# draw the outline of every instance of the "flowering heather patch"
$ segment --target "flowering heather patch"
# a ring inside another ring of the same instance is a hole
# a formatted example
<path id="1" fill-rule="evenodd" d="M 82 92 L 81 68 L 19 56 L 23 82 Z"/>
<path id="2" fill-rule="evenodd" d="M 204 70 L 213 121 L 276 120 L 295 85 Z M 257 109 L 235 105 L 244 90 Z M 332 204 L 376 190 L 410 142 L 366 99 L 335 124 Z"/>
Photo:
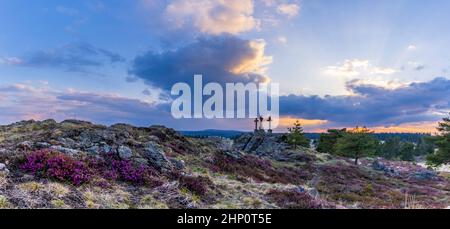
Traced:
<path id="1" fill-rule="evenodd" d="M 78 186 L 89 181 L 91 176 L 90 172 L 87 166 L 83 163 L 63 154 L 45 150 L 40 151 L 36 151 L 26 156 L 25 161 L 20 167 L 24 171 L 43 177 L 47 177 L 61 181 L 68 182 Z"/>
<path id="2" fill-rule="evenodd" d="M 91 160 L 88 162 L 93 169 L 99 175 L 104 178 L 108 180 L 120 180 L 131 183 L 141 185 L 148 184 L 154 186 L 158 186 L 163 183 L 156 178 L 159 174 L 154 168 L 142 165 L 136 165 L 132 161 L 128 160 L 122 160 L 112 154 L 108 154 L 105 158 L 105 160 Z"/>
<path id="3" fill-rule="evenodd" d="M 107 180 L 120 180 L 131 183 L 141 185 L 147 184 L 155 186 L 159 186 L 162 182 L 155 178 L 158 174 L 156 170 L 147 166 L 137 166 L 132 161 L 126 160 L 121 160 L 109 154 L 104 161 L 96 158 L 89 158 L 82 160 L 77 160 L 61 153 L 47 150 L 39 150 L 27 155 L 24 162 L 19 167 L 24 171 L 39 176 L 58 180 L 71 183 L 77 186 L 91 181 L 93 177 L 101 177 Z"/>

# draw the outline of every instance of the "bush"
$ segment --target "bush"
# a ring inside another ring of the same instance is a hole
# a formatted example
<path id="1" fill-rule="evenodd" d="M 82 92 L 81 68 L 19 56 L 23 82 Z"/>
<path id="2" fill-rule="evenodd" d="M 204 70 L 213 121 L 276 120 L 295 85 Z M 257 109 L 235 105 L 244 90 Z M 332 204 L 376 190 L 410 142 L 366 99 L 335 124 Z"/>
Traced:
<path id="1" fill-rule="evenodd" d="M 322 208 L 321 204 L 317 203 L 317 201 L 307 193 L 305 192 L 301 192 L 293 190 L 270 190 L 267 194 L 268 197 L 274 201 L 279 205 L 279 207 L 287 209 L 320 209 Z"/>
<path id="2" fill-rule="evenodd" d="M 268 160 L 262 159 L 252 155 L 247 155 L 239 159 L 232 158 L 222 154 L 215 154 L 214 163 L 210 168 L 215 172 L 221 172 L 231 174 L 238 176 L 243 176 L 251 178 L 259 182 L 279 183 L 288 184 L 303 184 L 306 180 L 311 179 L 311 173 L 308 171 L 300 168 L 284 167 L 277 168 Z"/>
<path id="3" fill-rule="evenodd" d="M 154 186 L 158 186 L 163 183 L 157 178 L 158 172 L 154 169 L 147 166 L 137 166 L 132 161 L 126 160 L 121 160 L 112 155 L 107 155 L 104 160 L 93 158 L 88 158 L 77 160 L 71 157 L 61 153 L 47 150 L 39 150 L 26 155 L 24 162 L 20 164 L 19 168 L 28 173 L 31 173 L 39 177 L 49 178 L 64 182 L 68 182 L 77 186 L 92 181 L 94 177 L 100 177 L 109 180 L 119 180 L 139 185 L 148 184 Z"/>
<path id="4" fill-rule="evenodd" d="M 180 186 L 185 188 L 197 195 L 204 196 L 206 195 L 209 186 L 213 185 L 212 181 L 208 178 L 199 176 L 200 177 L 188 176 L 181 176 L 179 182 L 180 182 Z"/>
<path id="5" fill-rule="evenodd" d="M 32 173 L 38 176 L 50 178 L 60 181 L 72 183 L 74 185 L 78 186 L 89 181 L 91 176 L 87 166 L 83 163 L 63 154 L 46 150 L 39 151 L 35 151 L 25 157 L 25 162 L 19 167 L 26 172 Z"/>
<path id="6" fill-rule="evenodd" d="M 146 184 L 154 186 L 158 186 L 163 183 L 156 178 L 159 174 L 154 168 L 142 165 L 136 165 L 132 161 L 128 160 L 121 160 L 116 156 L 112 154 L 107 154 L 104 160 L 99 160 L 95 159 L 89 161 L 89 164 L 98 175 L 108 180 L 118 180 L 135 184 L 142 185 Z"/>

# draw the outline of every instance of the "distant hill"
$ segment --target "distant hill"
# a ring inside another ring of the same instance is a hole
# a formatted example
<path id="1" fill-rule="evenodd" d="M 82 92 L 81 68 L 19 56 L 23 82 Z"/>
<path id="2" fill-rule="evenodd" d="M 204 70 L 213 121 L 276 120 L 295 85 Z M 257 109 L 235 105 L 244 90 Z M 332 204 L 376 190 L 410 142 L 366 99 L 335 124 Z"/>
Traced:
<path id="1" fill-rule="evenodd" d="M 216 137 L 235 138 L 247 132 L 240 131 L 228 130 L 217 130 L 209 129 L 211 130 L 193 131 L 179 131 L 182 135 L 190 137 L 195 137 L 200 138 L 205 137 L 209 137 L 213 136 Z"/>
<path id="2" fill-rule="evenodd" d="M 206 137 L 217 136 L 215 137 L 235 138 L 247 132 L 242 131 L 230 130 L 219 130 L 209 129 L 211 130 L 191 131 L 180 131 L 181 134 L 185 136 L 201 138 Z M 373 135 L 380 141 L 385 141 L 391 138 L 396 137 L 400 138 L 402 141 L 415 142 L 419 142 L 421 138 L 425 136 L 429 136 L 429 134 L 413 133 L 378 133 Z M 306 137 L 313 140 L 318 140 L 320 137 L 320 133 L 305 133 Z"/>

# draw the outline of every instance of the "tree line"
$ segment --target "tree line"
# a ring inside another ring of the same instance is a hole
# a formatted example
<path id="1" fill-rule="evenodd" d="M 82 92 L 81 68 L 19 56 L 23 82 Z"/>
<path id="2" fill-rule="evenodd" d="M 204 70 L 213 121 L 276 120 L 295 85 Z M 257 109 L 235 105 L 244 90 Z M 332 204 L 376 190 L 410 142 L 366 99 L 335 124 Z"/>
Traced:
<path id="1" fill-rule="evenodd" d="M 382 157 L 391 160 L 413 161 L 416 156 L 426 156 L 428 165 L 434 167 L 444 164 L 450 163 L 450 117 L 446 117 L 439 123 L 438 134 L 434 136 L 423 136 L 413 141 L 409 141 L 396 136 L 380 140 L 375 137 L 370 129 L 365 127 L 357 127 L 353 129 L 331 129 L 326 132 L 321 134 L 315 145 L 318 152 L 347 157 L 354 158 L 356 165 L 361 157 Z M 295 147 L 301 146 L 310 148 L 310 141 L 305 135 L 300 122 L 296 122 L 293 127 L 288 129 L 287 142 Z"/>

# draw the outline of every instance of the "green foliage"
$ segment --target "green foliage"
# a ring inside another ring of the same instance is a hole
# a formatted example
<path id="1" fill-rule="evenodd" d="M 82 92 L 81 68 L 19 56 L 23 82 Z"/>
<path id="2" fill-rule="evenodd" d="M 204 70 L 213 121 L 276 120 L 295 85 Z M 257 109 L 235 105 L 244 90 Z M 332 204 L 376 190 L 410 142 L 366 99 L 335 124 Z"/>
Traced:
<path id="1" fill-rule="evenodd" d="M 351 131 L 346 132 L 343 137 L 338 139 L 336 146 L 336 153 L 341 156 L 350 157 L 355 158 L 355 164 L 358 164 L 358 158 L 365 156 L 373 156 L 375 155 L 378 143 L 376 139 L 371 135 L 372 133 L 369 129 L 365 128 L 358 128 Z"/>
<path id="2" fill-rule="evenodd" d="M 414 161 L 414 150 L 415 146 L 413 143 L 407 142 L 402 142 L 399 154 L 400 155 L 399 158 L 404 161 Z"/>
<path id="3" fill-rule="evenodd" d="M 443 122 L 440 122 L 438 127 L 439 135 L 435 137 L 434 138 L 434 142 L 437 147 L 438 147 L 438 151 L 436 153 L 432 154 L 427 157 L 427 163 L 432 166 L 438 166 L 450 162 L 450 117 L 443 118 Z"/>
<path id="4" fill-rule="evenodd" d="M 317 147 L 317 151 L 323 153 L 335 154 L 336 153 L 335 146 L 339 138 L 342 138 L 347 131 L 346 129 L 339 130 L 337 129 L 331 129 L 326 132 L 328 133 L 320 134 L 320 136 L 319 141 Z"/>
<path id="5" fill-rule="evenodd" d="M 415 156 L 418 152 L 414 143 L 403 141 L 398 137 L 394 137 L 389 139 L 383 144 L 380 144 L 377 155 L 385 158 L 391 160 L 397 159 L 405 161 L 413 161 Z"/>
<path id="6" fill-rule="evenodd" d="M 288 128 L 289 133 L 287 137 L 287 142 L 291 145 L 295 147 L 301 146 L 304 147 L 309 148 L 310 146 L 310 142 L 308 138 L 306 138 L 301 125 L 299 121 L 294 122 L 294 126 L 290 128 Z"/>

